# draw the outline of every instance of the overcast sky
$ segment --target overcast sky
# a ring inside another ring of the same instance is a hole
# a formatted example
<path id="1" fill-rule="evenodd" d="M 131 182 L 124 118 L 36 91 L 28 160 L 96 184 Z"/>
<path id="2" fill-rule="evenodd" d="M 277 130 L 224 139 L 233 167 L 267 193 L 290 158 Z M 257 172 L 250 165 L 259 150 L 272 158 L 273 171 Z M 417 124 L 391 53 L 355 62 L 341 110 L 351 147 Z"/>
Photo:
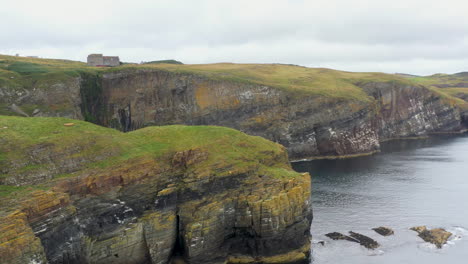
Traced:
<path id="1" fill-rule="evenodd" d="M 193 0 L 189 1 L 167 0 L 72 0 L 0 0 L 0 54 L 34 55 L 49 58 L 59 58 L 85 61 L 88 53 L 103 53 L 107 55 L 118 55 L 124 62 L 135 62 L 165 59 L 176 59 L 186 63 L 236 62 L 241 63 L 288 63 L 314 67 L 324 67 L 353 71 L 365 71 L 402 72 L 416 74 L 449 73 L 468 71 L 468 0 L 393 0 L 389 1 L 371 0 L 327 0 L 292 0 L 286 1 L 264 0 Z"/>

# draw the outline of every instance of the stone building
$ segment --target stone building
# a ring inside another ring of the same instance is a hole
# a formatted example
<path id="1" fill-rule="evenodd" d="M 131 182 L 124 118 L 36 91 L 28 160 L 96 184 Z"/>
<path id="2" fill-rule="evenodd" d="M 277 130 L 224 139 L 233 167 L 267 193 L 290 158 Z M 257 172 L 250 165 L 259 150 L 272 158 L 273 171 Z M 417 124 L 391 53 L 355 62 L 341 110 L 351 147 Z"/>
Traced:
<path id="1" fill-rule="evenodd" d="M 89 54 L 87 58 L 87 64 L 91 66 L 106 67 L 112 67 L 119 66 L 120 64 L 120 60 L 118 56 L 103 56 L 103 54 Z"/>

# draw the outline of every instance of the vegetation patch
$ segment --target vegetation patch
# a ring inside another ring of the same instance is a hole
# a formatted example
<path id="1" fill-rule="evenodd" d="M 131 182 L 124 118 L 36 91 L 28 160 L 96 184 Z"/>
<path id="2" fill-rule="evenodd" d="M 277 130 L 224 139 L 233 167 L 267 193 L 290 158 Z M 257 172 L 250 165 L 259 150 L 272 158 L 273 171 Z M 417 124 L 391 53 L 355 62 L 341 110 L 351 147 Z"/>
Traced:
<path id="1" fill-rule="evenodd" d="M 14 177 L 19 174 L 23 177 L 34 177 L 35 171 L 43 173 L 46 168 L 56 161 L 45 158 L 46 163 L 37 164 L 36 157 L 32 153 L 45 153 L 53 157 L 67 159 L 81 160 L 79 171 L 89 170 L 95 172 L 121 166 L 126 162 L 130 164 L 139 161 L 150 160 L 170 165 L 175 154 L 186 151 L 195 150 L 201 153 L 204 158 L 196 162 L 196 166 L 188 168 L 198 175 L 223 177 L 235 174 L 240 174 L 257 169 L 275 177 L 290 177 L 295 173 L 287 165 L 287 155 L 284 147 L 260 137 L 250 136 L 230 128 L 211 126 L 183 126 L 179 125 L 158 127 L 149 127 L 127 133 L 123 133 L 113 129 L 101 127 L 87 122 L 61 118 L 48 118 L 38 117 L 32 118 L 0 116 L 0 125 L 8 128 L 0 130 L 0 143 L 1 162 L 7 166 L 4 177 Z M 62 178 L 77 175 L 73 173 L 66 173 L 54 170 L 52 178 Z M 8 167 L 9 161 L 13 161 L 17 164 L 24 164 L 13 168 Z M 52 164 L 56 169 L 61 163 Z M 66 123 L 73 123 L 73 126 L 65 126 Z M 7 189 L 12 191 L 16 189 Z"/>

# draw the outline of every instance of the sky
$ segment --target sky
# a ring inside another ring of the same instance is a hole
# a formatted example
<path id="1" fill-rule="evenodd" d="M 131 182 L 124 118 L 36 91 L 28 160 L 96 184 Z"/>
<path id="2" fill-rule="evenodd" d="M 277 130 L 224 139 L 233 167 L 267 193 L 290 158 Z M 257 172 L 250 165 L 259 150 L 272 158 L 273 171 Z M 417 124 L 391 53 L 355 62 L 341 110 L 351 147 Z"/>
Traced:
<path id="1" fill-rule="evenodd" d="M 323 67 L 349 71 L 376 71 L 392 73 L 396 72 L 422 75 L 468 71 L 468 1 L 464 0 L 342 0 L 281 0 L 125 0 L 39 0 L 0 0 L 0 54 L 67 59 L 86 61 L 86 56 L 91 53 L 101 53 L 120 56 L 123 62 L 136 62 L 166 59 L 176 59 L 188 64 L 225 62 L 244 63 L 277 63 L 296 64 L 311 67 Z"/>

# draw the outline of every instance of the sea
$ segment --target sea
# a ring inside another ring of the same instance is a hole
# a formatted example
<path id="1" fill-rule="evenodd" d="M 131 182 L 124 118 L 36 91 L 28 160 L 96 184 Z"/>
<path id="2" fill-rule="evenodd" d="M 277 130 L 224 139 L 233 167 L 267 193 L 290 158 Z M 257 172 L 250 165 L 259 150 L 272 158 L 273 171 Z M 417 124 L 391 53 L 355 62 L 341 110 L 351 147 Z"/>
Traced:
<path id="1" fill-rule="evenodd" d="M 312 263 L 317 264 L 331 263 L 335 264 L 396 263 L 412 263 L 463 264 L 468 263 L 468 134 L 458 136 L 441 136 L 424 139 L 390 141 L 382 144 L 381 152 L 374 155 L 347 159 L 306 161 L 293 163 L 293 168 L 300 172 L 310 172 L 312 179 L 312 203 L 314 215 L 311 231 L 313 237 L 312 254 Z M 453 233 L 447 244 L 440 249 L 418 237 L 416 233 L 408 228 L 423 225 L 432 228 L 443 228 Z M 379 248 L 371 250 L 352 242 L 331 240 L 324 235 L 333 231 L 348 234 L 349 230 L 372 237 L 380 244 Z M 386 237 L 378 234 L 371 229 L 380 226 L 391 227 L 396 234 Z"/>

